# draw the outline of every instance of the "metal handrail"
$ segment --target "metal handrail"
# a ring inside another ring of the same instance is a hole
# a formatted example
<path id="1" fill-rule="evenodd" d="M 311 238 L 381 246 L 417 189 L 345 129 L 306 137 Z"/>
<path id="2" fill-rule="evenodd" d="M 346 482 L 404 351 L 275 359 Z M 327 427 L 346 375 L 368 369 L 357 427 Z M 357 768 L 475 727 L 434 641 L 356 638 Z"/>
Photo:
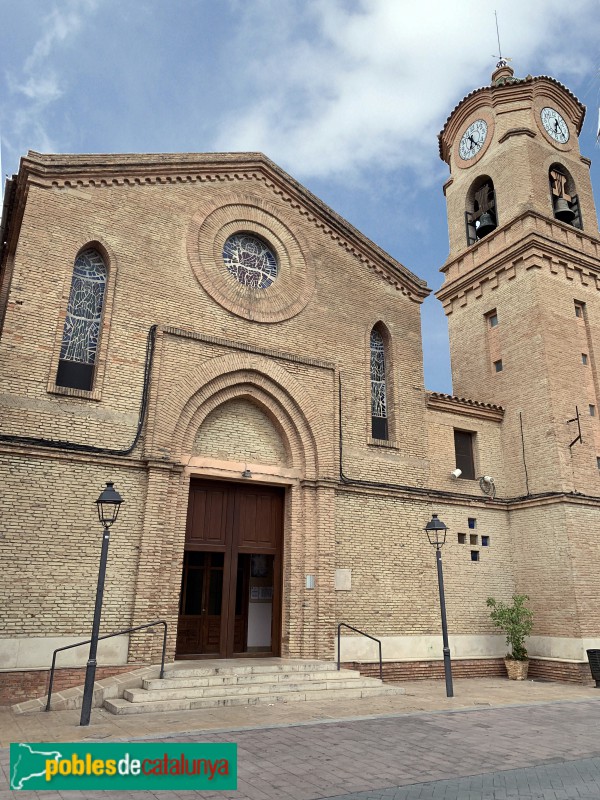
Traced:
<path id="1" fill-rule="evenodd" d="M 337 635 L 338 639 L 337 668 L 338 672 L 341 668 L 341 628 L 345 627 L 362 635 L 378 643 L 379 651 L 379 665 L 380 679 L 383 683 L 382 651 L 381 640 L 378 639 L 352 626 L 342 622 L 338 624 L 338 631 Z"/>
<path id="2" fill-rule="evenodd" d="M 166 621 L 159 620 L 154 622 L 141 625 L 98 637 L 98 641 L 127 633 L 129 633 L 159 625 L 163 625 L 164 627 L 161 663 L 160 678 L 164 678 L 164 668 L 168 627 Z M 54 677 L 57 653 L 66 650 L 90 643 L 91 639 L 54 649 L 48 689 L 47 702 L 44 710 L 47 712 L 51 710 L 50 707 Z"/>

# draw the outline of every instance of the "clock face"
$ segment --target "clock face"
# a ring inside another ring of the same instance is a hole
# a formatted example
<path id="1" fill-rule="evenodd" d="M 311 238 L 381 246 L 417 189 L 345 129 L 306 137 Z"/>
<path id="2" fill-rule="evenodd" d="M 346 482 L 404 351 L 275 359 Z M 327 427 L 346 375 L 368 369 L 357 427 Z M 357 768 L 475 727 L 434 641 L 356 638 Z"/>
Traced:
<path id="1" fill-rule="evenodd" d="M 544 128 L 548 134 L 556 141 L 563 144 L 569 140 L 570 136 L 569 130 L 567 124 L 561 115 L 555 110 L 549 107 L 544 107 L 541 112 L 541 120 Z"/>
<path id="2" fill-rule="evenodd" d="M 482 118 L 474 122 L 467 128 L 460 141 L 459 146 L 459 155 L 464 160 L 469 160 L 476 156 L 484 145 L 486 139 L 488 128 L 487 124 Z"/>

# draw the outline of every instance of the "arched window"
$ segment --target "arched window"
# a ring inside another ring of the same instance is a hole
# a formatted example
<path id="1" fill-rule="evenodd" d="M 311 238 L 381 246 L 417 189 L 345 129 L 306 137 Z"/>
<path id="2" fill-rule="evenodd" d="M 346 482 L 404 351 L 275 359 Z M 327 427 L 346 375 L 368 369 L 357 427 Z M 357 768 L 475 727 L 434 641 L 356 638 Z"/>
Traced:
<path id="1" fill-rule="evenodd" d="M 383 337 L 375 326 L 370 333 L 370 368 L 371 390 L 371 424 L 372 439 L 388 440 L 388 422 L 386 392 L 386 378 L 385 347 Z"/>
<path id="2" fill-rule="evenodd" d="M 57 385 L 76 389 L 89 390 L 93 389 L 94 375 L 107 275 L 107 271 L 103 258 L 95 249 L 90 248 L 80 252 L 75 261 L 63 334 L 56 381 Z"/>
<path id="3" fill-rule="evenodd" d="M 552 202 L 553 213 L 554 217 L 560 221 L 571 225 L 580 229 L 583 227 L 578 197 L 575 191 L 575 184 L 570 174 L 562 164 L 555 164 L 550 167 L 549 174 L 549 180 Z"/>
<path id="4" fill-rule="evenodd" d="M 497 227 L 498 221 L 495 193 L 492 180 L 487 176 L 480 176 L 473 183 L 468 193 L 465 214 L 467 245 L 474 244 Z"/>

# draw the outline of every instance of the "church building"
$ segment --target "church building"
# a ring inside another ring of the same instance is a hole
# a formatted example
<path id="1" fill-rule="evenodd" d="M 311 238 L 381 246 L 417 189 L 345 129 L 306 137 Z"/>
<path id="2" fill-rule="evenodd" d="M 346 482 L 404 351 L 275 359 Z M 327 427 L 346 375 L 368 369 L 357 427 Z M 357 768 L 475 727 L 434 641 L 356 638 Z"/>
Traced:
<path id="1" fill-rule="evenodd" d="M 448 627 L 455 676 L 504 675 L 505 639 L 491 623 L 486 599 L 527 593 L 534 618 L 529 676 L 579 681 L 589 679 L 586 649 L 600 646 L 600 239 L 587 159 L 578 149 L 585 108 L 567 88 L 550 76 L 519 78 L 501 61 L 487 86 L 474 90 L 453 109 L 439 137 L 440 155 L 450 168 L 445 186 L 450 248 L 438 297 L 448 315 L 454 395 L 428 391 L 423 380 L 420 305 L 430 292 L 426 285 L 261 153 L 201 154 L 48 155 L 30 151 L 6 187 L 0 246 L 0 704 L 43 694 L 53 650 L 90 637 L 102 533 L 93 504 L 108 480 L 125 500 L 111 532 L 101 632 L 105 634 L 163 619 L 168 623 L 167 659 L 282 657 L 331 660 L 337 658 L 337 625 L 343 622 L 382 640 L 385 675 L 398 679 L 443 675 L 436 559 L 423 528 L 436 513 L 448 528 L 443 554 Z M 146 631 L 109 638 L 99 646 L 99 675 L 110 675 L 160 661 L 161 638 Z M 377 646 L 367 638 L 346 630 L 340 660 L 369 670 L 377 660 Z M 81 683 L 87 648 L 63 652 L 58 665 L 74 686 Z"/>

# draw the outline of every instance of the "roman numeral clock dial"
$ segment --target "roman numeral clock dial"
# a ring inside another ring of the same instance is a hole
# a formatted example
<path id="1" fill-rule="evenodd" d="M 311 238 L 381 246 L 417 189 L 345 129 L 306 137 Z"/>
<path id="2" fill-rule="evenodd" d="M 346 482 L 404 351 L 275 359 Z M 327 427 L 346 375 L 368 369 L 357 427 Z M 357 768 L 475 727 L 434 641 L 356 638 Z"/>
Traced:
<path id="1" fill-rule="evenodd" d="M 561 115 L 557 111 L 550 107 L 544 107 L 541 111 L 541 119 L 543 127 L 550 137 L 559 143 L 564 144 L 568 142 L 570 135 L 567 124 Z"/>
<path id="2" fill-rule="evenodd" d="M 482 118 L 472 123 L 466 130 L 461 138 L 459 145 L 459 154 L 462 160 L 469 160 L 473 158 L 478 154 L 485 143 L 488 131 L 488 125 Z"/>

